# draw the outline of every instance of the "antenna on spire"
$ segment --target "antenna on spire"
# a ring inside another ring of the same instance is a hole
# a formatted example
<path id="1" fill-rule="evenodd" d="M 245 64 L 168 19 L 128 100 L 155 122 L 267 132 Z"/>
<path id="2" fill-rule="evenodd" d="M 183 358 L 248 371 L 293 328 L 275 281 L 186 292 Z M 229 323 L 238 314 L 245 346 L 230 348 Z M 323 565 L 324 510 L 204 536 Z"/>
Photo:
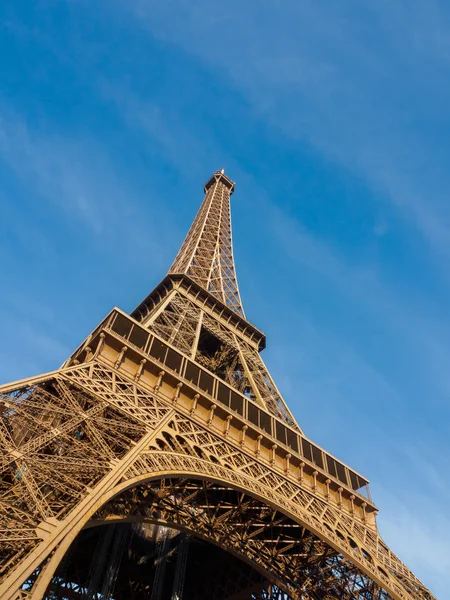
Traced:
<path id="1" fill-rule="evenodd" d="M 214 173 L 212 177 L 208 180 L 204 187 L 205 193 L 208 191 L 211 186 L 220 182 L 226 187 L 230 190 L 230 194 L 232 194 L 234 190 L 234 182 L 228 178 L 225 174 L 225 169 L 223 168 Z"/>

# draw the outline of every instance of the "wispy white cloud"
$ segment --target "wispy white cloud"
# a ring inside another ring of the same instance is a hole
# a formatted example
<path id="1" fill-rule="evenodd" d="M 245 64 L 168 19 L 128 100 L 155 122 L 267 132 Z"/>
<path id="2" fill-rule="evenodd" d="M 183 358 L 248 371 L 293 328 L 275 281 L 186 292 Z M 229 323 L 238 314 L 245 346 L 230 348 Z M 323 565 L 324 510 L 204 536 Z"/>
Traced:
<path id="1" fill-rule="evenodd" d="M 63 211 L 68 219 L 72 219 L 81 226 L 86 227 L 94 236 L 88 243 L 99 237 L 113 239 L 119 237 L 124 241 L 121 256 L 138 251 L 148 253 L 154 265 L 162 268 L 167 247 L 168 237 L 162 235 L 161 227 L 170 211 L 170 207 L 161 202 L 159 198 L 152 198 L 152 189 L 137 194 L 137 188 L 127 189 L 116 174 L 116 166 L 101 140 L 85 133 L 55 132 L 44 124 L 41 128 L 30 128 L 23 117 L 4 102 L 0 102 L 0 158 L 31 191 L 33 196 L 37 195 L 40 201 L 51 202 L 55 209 Z M 157 219 L 148 209 L 158 204 Z M 148 206 L 142 207 L 144 200 Z"/>
<path id="2" fill-rule="evenodd" d="M 0 319 L 3 324 L 2 329 L 2 336 L 9 340 L 7 348 L 4 344 L 0 350 L 0 382 L 3 383 L 32 376 L 44 371 L 50 371 L 60 366 L 70 353 L 70 349 L 61 342 L 57 335 L 50 334 L 48 330 L 41 329 L 31 320 L 20 320 L 10 313 L 4 314 L 0 312 Z"/>
<path id="3" fill-rule="evenodd" d="M 82 221 L 97 234 L 103 231 L 105 224 L 104 219 L 107 212 L 102 204 L 103 195 L 94 194 L 91 188 L 92 179 L 83 167 L 86 148 L 77 147 L 76 140 L 64 140 L 52 133 L 45 135 L 30 131 L 24 119 L 12 111 L 2 107 L 0 114 L 0 156 L 15 172 L 20 178 L 25 179 L 44 197 Z"/>
<path id="4" fill-rule="evenodd" d="M 189 127 L 180 121 L 178 115 L 167 111 L 156 102 L 148 98 L 143 98 L 131 89 L 120 84 L 103 79 L 96 83 L 100 95 L 106 103 L 112 103 L 128 126 L 138 131 L 145 136 L 146 144 L 150 146 L 157 146 L 165 158 L 176 168 L 178 172 L 184 175 L 193 171 L 202 171 L 202 164 L 201 160 L 205 152 L 205 140 L 194 134 Z"/>
<path id="5" fill-rule="evenodd" d="M 450 321 L 445 313 L 433 311 L 423 296 L 414 298 L 396 289 L 391 281 L 385 282 L 382 278 L 382 273 L 373 265 L 356 262 L 346 258 L 329 243 L 313 235 L 295 219 L 269 202 L 265 205 L 260 199 L 260 208 L 267 210 L 266 220 L 271 235 L 275 236 L 277 247 L 285 253 L 294 269 L 305 268 L 320 276 L 333 290 L 349 300 L 352 306 L 360 306 L 368 318 L 376 320 L 393 335 L 413 345 L 421 356 L 423 370 L 427 370 L 430 377 L 440 388 L 440 392 L 447 397 L 449 390 L 448 365 L 450 361 L 450 351 L 447 342 L 450 331 Z"/>
<path id="6" fill-rule="evenodd" d="M 225 12 L 203 0 L 185 5 L 177 2 L 150 3 L 137 0 L 127 5 L 156 37 L 180 46 L 214 68 L 226 73 L 232 83 L 273 126 L 292 138 L 307 141 L 331 159 L 339 162 L 347 169 L 364 177 L 382 201 L 388 200 L 417 227 L 433 248 L 447 256 L 450 225 L 447 191 L 450 185 L 446 164 L 446 151 L 436 143 L 434 132 L 445 115 L 450 116 L 450 87 L 447 83 L 446 68 L 447 45 L 435 41 L 447 39 L 450 33 L 449 16 L 443 2 L 423 3 L 413 0 L 406 11 L 404 2 L 359 2 L 357 9 L 350 3 L 317 3 L 306 0 L 286 3 L 282 11 L 271 0 L 257 5 L 228 2 Z M 421 108 L 425 102 L 436 107 L 424 124 Z"/>
<path id="7" fill-rule="evenodd" d="M 448 593 L 448 571 L 450 567 L 450 559 L 448 551 L 448 541 L 450 533 L 450 520 L 445 512 L 431 494 L 423 493 L 414 498 L 410 498 L 410 492 L 406 491 L 403 498 L 394 495 L 388 490 L 378 489 L 378 495 L 383 509 L 382 518 L 380 522 L 380 533 L 388 543 L 393 545 L 396 553 L 409 565 L 421 565 L 421 570 L 428 573 L 428 582 L 432 590 L 438 598 L 445 598 Z"/>

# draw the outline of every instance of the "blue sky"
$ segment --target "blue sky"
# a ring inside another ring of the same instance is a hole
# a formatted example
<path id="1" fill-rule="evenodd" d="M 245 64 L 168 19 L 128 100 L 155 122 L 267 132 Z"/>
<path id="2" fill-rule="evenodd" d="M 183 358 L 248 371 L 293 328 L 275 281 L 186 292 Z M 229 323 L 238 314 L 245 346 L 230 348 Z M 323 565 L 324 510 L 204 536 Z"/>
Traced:
<path id="1" fill-rule="evenodd" d="M 237 184 L 232 204 L 237 271 L 246 315 L 269 336 L 264 358 L 305 434 L 370 478 L 373 497 L 380 507 L 379 528 L 392 548 L 439 598 L 448 598 L 450 562 L 449 478 L 450 358 L 450 169 L 450 9 L 444 0 L 358 0 L 297 0 L 248 2 L 119 0 L 13 1 L 0 4 L 0 245 L 2 292 L 0 299 L 0 380 L 7 381 L 56 368 L 114 305 L 130 312 L 166 272 L 202 199 L 202 184 L 222 166 Z"/>

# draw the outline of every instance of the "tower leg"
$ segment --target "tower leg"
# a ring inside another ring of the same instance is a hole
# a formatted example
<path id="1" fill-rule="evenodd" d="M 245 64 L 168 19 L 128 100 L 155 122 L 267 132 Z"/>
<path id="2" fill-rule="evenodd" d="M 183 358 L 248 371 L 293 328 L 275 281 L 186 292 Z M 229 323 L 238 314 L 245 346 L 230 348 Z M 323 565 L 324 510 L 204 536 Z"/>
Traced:
<path id="1" fill-rule="evenodd" d="M 115 528 L 115 526 L 104 527 L 98 540 L 93 560 L 91 565 L 88 589 L 87 592 L 87 596 L 88 600 L 94 600 L 99 590 L 101 581 L 105 570 L 108 554 L 113 537 Z"/>
<path id="2" fill-rule="evenodd" d="M 161 600 L 163 590 L 165 573 L 167 562 L 167 554 L 169 549 L 170 541 L 163 526 L 160 530 L 163 536 L 159 547 L 159 551 L 157 556 L 155 574 L 151 597 L 151 600 Z"/>
<path id="3" fill-rule="evenodd" d="M 112 544 L 103 582 L 101 593 L 102 600 L 110 600 L 113 594 L 124 549 L 127 544 L 128 535 L 129 531 L 126 526 L 120 525 L 115 525 Z"/>
<path id="4" fill-rule="evenodd" d="M 183 538 L 179 545 L 178 550 L 174 581 L 171 600 L 182 600 L 183 594 L 187 559 L 189 542 L 191 537 L 183 535 Z"/>

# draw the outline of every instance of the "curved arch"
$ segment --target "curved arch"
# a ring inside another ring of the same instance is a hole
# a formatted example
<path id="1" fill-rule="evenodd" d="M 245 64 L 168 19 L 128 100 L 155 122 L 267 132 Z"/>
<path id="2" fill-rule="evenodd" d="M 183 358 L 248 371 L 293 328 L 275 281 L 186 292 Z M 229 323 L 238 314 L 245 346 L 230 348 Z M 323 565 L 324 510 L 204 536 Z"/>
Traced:
<path id="1" fill-rule="evenodd" d="M 403 590 L 397 589 L 391 578 L 385 577 L 382 573 L 378 574 L 375 570 L 378 565 L 357 555 L 358 550 L 353 549 L 347 541 L 340 540 L 338 536 L 323 526 L 318 518 L 315 519 L 306 513 L 302 514 L 287 505 L 288 503 L 277 497 L 274 491 L 272 499 L 268 497 L 266 489 L 242 473 L 237 473 L 220 465 L 216 465 L 195 457 L 165 452 L 152 452 L 148 456 L 153 458 L 155 467 L 159 467 L 129 478 L 107 491 L 98 502 L 83 514 L 76 525 L 63 539 L 39 576 L 33 589 L 31 599 L 37 600 L 42 597 L 60 561 L 70 545 L 92 517 L 99 509 L 112 499 L 131 489 L 150 482 L 170 477 L 188 478 L 201 481 L 206 481 L 228 486 L 232 489 L 243 493 L 279 511 L 296 523 L 302 526 L 353 564 L 357 569 L 381 588 L 387 591 L 396 600 L 407 598 Z"/>

